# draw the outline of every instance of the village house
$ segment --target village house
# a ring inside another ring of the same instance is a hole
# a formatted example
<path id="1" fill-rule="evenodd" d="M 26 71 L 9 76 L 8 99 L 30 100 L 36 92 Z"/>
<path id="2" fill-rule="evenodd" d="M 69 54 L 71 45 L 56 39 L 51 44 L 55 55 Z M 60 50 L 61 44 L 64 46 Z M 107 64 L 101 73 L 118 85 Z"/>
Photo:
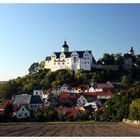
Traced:
<path id="1" fill-rule="evenodd" d="M 80 112 L 78 108 L 74 107 L 59 107 L 54 109 L 56 110 L 58 114 L 58 118 L 61 120 L 68 120 L 72 118 L 78 118 L 80 116 Z"/>
<path id="2" fill-rule="evenodd" d="M 91 106 L 95 111 L 101 107 L 102 105 L 100 101 L 98 100 L 91 102 L 85 104 L 84 107 Z"/>
<path id="3" fill-rule="evenodd" d="M 97 98 L 98 100 L 103 99 L 110 99 L 113 95 L 112 91 L 110 90 L 105 90 L 102 92 L 98 92 L 97 94 Z"/>
<path id="4" fill-rule="evenodd" d="M 42 107 L 43 106 L 43 102 L 40 96 L 41 95 L 34 95 L 23 94 L 19 95 L 15 95 L 12 99 L 13 99 L 12 102 L 14 106 L 15 104 L 18 105 L 23 105 L 28 108 L 28 109 L 34 111 L 35 113 L 37 109 Z"/>
<path id="5" fill-rule="evenodd" d="M 14 107 L 15 114 L 18 120 L 19 119 L 23 119 L 31 117 L 30 116 L 30 112 L 25 106 L 21 105 L 20 107 L 20 104 L 18 108 L 16 107 L 17 108 Z"/>
<path id="6" fill-rule="evenodd" d="M 63 84 L 60 89 L 60 92 L 71 92 L 69 90 L 69 86 L 67 84 Z"/>
<path id="7" fill-rule="evenodd" d="M 40 96 L 42 101 L 43 101 L 44 105 L 45 104 L 49 102 L 47 101 L 49 97 L 49 92 L 46 90 L 33 90 L 33 95 L 39 95 Z"/>
<path id="8" fill-rule="evenodd" d="M 1 105 L 0 103 L 0 114 L 3 115 L 4 113 L 4 111 L 7 105 L 11 103 L 11 102 L 12 101 L 7 99 L 3 101 Z"/>
<path id="9" fill-rule="evenodd" d="M 88 103 L 87 99 L 82 95 L 77 99 L 77 105 L 80 106 L 84 105 L 84 104 Z"/>

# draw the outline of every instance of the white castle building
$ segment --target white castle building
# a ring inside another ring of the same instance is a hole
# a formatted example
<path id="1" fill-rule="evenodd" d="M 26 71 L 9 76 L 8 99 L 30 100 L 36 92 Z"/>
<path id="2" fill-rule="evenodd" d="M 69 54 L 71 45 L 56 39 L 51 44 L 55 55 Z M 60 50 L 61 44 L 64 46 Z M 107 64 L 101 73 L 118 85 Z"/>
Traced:
<path id="1" fill-rule="evenodd" d="M 71 52 L 69 51 L 69 47 L 66 42 L 65 40 L 63 47 L 62 45 L 62 47 L 61 52 L 53 52 L 51 56 L 50 57 L 46 57 L 45 61 L 45 65 L 44 68 L 49 69 L 51 69 L 51 71 L 54 71 L 62 69 L 71 69 L 75 71 L 79 70 L 80 69 L 88 71 L 91 71 L 92 66 L 93 58 L 92 52 L 87 50 L 83 51 L 76 51 L 76 50 Z"/>

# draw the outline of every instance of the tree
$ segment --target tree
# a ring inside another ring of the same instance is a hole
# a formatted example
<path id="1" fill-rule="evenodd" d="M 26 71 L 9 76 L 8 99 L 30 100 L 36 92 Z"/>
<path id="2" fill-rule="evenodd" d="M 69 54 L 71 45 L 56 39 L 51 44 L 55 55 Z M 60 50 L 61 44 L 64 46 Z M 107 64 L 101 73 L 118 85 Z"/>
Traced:
<path id="1" fill-rule="evenodd" d="M 103 63 L 107 65 L 110 64 L 114 64 L 114 54 L 111 54 L 111 55 L 107 53 L 106 52 L 103 56 L 102 61 L 105 62 Z"/>
<path id="2" fill-rule="evenodd" d="M 45 121 L 45 118 L 43 113 L 41 112 L 37 112 L 35 116 L 36 121 L 42 122 Z"/>
<path id="3" fill-rule="evenodd" d="M 124 59 L 121 53 L 118 53 L 114 55 L 115 63 L 115 64 L 122 65 L 124 63 Z"/>
<path id="4" fill-rule="evenodd" d="M 129 118 L 133 120 L 140 120 L 140 98 L 133 100 L 129 107 Z"/>
<path id="5" fill-rule="evenodd" d="M 97 62 L 97 64 L 102 64 L 102 59 L 99 59 Z"/>
<path id="6" fill-rule="evenodd" d="M 53 108 L 49 107 L 45 112 L 44 116 L 46 121 L 54 121 L 58 120 L 58 116 L 57 113 Z"/>
<path id="7" fill-rule="evenodd" d="M 5 107 L 4 113 L 6 118 L 11 118 L 13 113 L 13 105 L 11 103 L 9 104 Z"/>
<path id="8" fill-rule="evenodd" d="M 121 85 L 124 87 L 129 87 L 131 83 L 131 79 L 130 76 L 124 75 L 121 80 Z"/>
<path id="9" fill-rule="evenodd" d="M 132 100 L 134 100 L 138 98 L 140 98 L 140 89 L 138 88 L 131 88 L 125 91 L 121 91 L 119 94 L 115 94 L 111 99 L 107 101 L 103 112 L 102 117 L 101 115 L 102 120 L 107 121 L 122 121 L 123 118 L 128 118 L 129 114 L 129 105 L 131 104 Z"/>
<path id="10" fill-rule="evenodd" d="M 38 62 L 37 63 L 33 63 L 28 70 L 29 70 L 29 73 L 32 73 L 30 74 L 38 72 L 40 68 L 40 66 Z"/>
<path id="11" fill-rule="evenodd" d="M 84 111 L 80 113 L 80 119 L 84 121 L 87 120 L 89 120 L 90 112 L 88 111 Z"/>

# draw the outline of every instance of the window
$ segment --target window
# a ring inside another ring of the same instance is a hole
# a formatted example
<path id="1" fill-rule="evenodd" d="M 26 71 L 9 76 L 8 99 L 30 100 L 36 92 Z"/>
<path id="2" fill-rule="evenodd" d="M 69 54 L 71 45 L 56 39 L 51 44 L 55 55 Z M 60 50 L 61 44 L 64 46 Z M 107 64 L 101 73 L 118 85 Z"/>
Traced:
<path id="1" fill-rule="evenodd" d="M 17 116 L 21 117 L 23 115 L 21 113 Z"/>
<path id="2" fill-rule="evenodd" d="M 27 113 L 25 113 L 25 116 L 27 116 Z"/>
<path id="3" fill-rule="evenodd" d="M 85 100 L 82 101 L 85 102 Z"/>
<path id="4" fill-rule="evenodd" d="M 24 111 L 24 108 L 22 108 L 22 111 Z"/>

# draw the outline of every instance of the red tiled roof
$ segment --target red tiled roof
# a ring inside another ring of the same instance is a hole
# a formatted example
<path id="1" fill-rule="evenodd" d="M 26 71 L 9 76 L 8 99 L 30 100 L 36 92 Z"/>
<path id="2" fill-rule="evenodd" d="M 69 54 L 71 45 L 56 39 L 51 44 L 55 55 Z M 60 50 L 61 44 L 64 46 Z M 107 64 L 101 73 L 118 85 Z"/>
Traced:
<path id="1" fill-rule="evenodd" d="M 20 109 L 22 105 L 16 104 L 13 105 L 13 110 L 16 111 Z"/>
<path id="2" fill-rule="evenodd" d="M 113 94 L 110 90 L 106 90 L 102 92 L 97 92 L 97 96 L 100 95 L 113 95 Z"/>
<path id="3" fill-rule="evenodd" d="M 12 101 L 7 99 L 3 101 L 3 102 L 0 106 L 0 111 L 5 111 L 3 110 L 7 107 L 6 106 Z"/>
<path id="4" fill-rule="evenodd" d="M 63 108 L 56 108 L 55 110 L 60 114 L 66 115 L 65 114 L 65 113 L 69 113 L 71 116 L 76 117 L 78 112 L 80 111 L 76 108 L 74 107 L 69 108 L 71 107 L 67 108 L 69 107 L 65 107 Z"/>
<path id="5" fill-rule="evenodd" d="M 86 92 L 82 94 L 85 95 L 91 95 L 96 96 L 97 93 L 95 92 Z"/>
<path id="6" fill-rule="evenodd" d="M 70 93 L 62 92 L 59 96 L 59 98 L 68 98 L 69 94 Z"/>
<path id="7" fill-rule="evenodd" d="M 2 105 L 5 107 L 12 101 L 7 99 L 3 101 Z"/>

